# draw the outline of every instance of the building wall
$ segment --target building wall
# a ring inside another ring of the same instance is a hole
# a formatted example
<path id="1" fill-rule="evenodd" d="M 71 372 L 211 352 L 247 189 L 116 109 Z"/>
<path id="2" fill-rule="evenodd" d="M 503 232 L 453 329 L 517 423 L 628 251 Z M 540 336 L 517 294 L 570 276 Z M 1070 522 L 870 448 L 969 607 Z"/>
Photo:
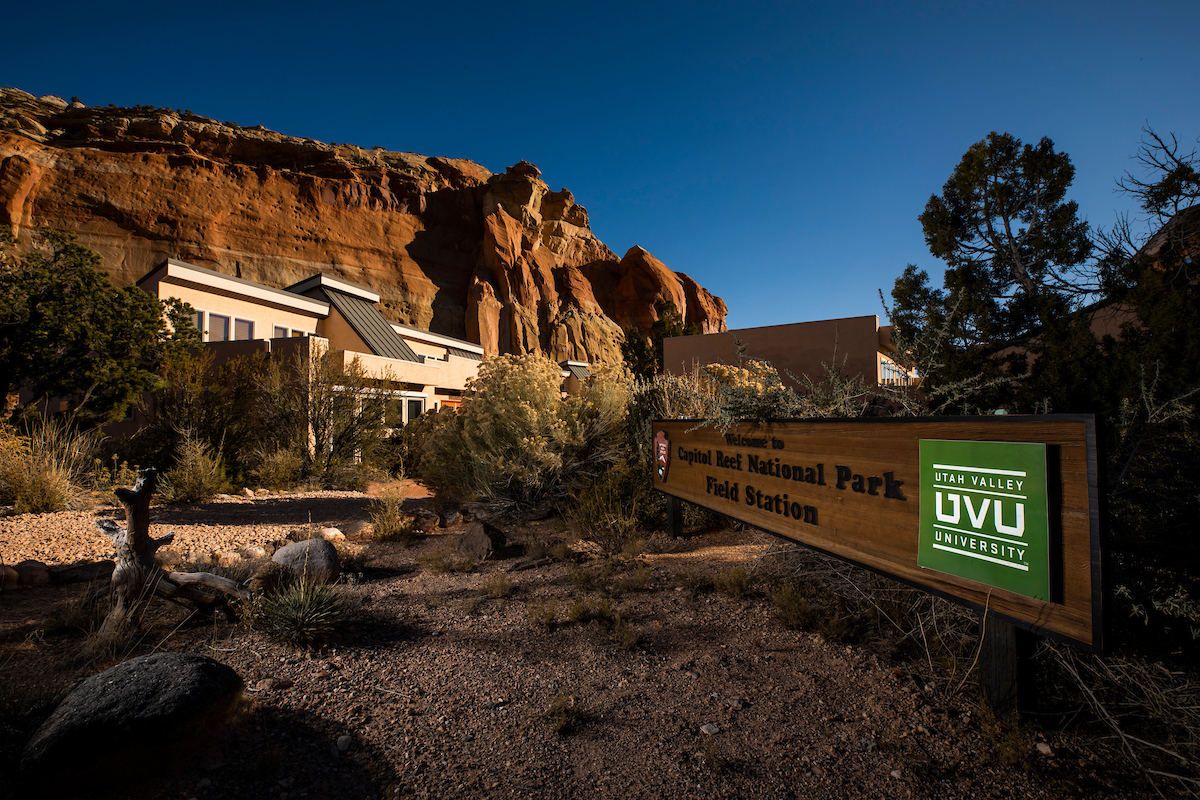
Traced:
<path id="1" fill-rule="evenodd" d="M 721 333 L 671 337 L 664 340 L 663 370 L 678 375 L 689 373 L 694 367 L 713 363 L 738 364 L 738 341 L 744 345 L 743 357 L 751 359 L 768 361 L 773 364 L 786 384 L 797 385 L 788 376 L 788 372 L 820 381 L 824 374 L 823 364 L 842 366 L 847 375 L 861 374 L 868 384 L 877 385 L 880 380 L 880 356 L 893 349 L 890 342 L 890 326 L 879 327 L 877 315 L 741 329 Z"/>
<path id="2" fill-rule="evenodd" d="M 318 332 L 318 317 L 299 312 L 280 309 L 243 299 L 224 296 L 193 287 L 156 281 L 152 283 L 148 282 L 142 286 L 147 292 L 163 300 L 173 297 L 188 303 L 196 310 L 229 316 L 232 336 L 234 318 L 254 321 L 254 339 L 272 339 L 274 326 L 279 326 L 308 333 Z M 208 331 L 204 330 L 204 341 L 209 341 Z"/>

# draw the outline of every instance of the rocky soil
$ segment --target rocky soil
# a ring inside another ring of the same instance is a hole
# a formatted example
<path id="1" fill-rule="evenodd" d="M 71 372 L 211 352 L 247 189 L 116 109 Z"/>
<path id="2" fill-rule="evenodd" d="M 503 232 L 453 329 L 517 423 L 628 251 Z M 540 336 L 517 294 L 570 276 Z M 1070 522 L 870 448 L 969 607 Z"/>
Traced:
<path id="1" fill-rule="evenodd" d="M 256 631 L 225 619 L 189 620 L 184 609 L 159 602 L 116 659 L 161 649 L 202 653 L 234 667 L 246 682 L 244 709 L 227 735 L 133 796 L 173 798 L 612 797 L 814 797 L 1148 797 L 1144 784 L 1103 743 L 1083 733 L 996 725 L 977 705 L 969 685 L 953 694 L 916 664 L 889 661 L 869 650 L 783 627 L 762 591 L 778 545 L 764 535 L 728 530 L 700 532 L 675 542 L 651 538 L 643 556 L 605 564 L 580 545 L 575 559 L 515 570 L 529 561 L 516 557 L 484 562 L 464 574 L 431 570 L 462 528 L 439 529 L 415 547 L 371 540 L 366 532 L 338 544 L 345 562 L 345 616 L 335 639 L 308 650 L 274 643 Z M 77 609 L 90 584 L 62 582 L 0 593 L 0 773 L 11 775 L 20 746 L 68 686 L 103 667 L 82 657 L 87 621 Z M 327 524 L 355 531 L 368 517 L 369 497 L 349 492 L 233 499 L 190 508 L 159 508 L 152 535 L 175 531 L 177 557 L 211 561 L 225 552 L 228 571 L 240 570 L 229 552 Z M 91 521 L 100 511 L 0 518 L 0 549 L 7 564 L 32 557 L 60 567 L 109 556 Z M 696 575 L 718 575 L 740 566 L 755 580 L 746 596 L 693 590 Z M 560 524 L 550 519 L 509 532 L 519 544 L 550 546 L 564 538 Z M 585 603 L 601 620 L 571 621 Z"/>

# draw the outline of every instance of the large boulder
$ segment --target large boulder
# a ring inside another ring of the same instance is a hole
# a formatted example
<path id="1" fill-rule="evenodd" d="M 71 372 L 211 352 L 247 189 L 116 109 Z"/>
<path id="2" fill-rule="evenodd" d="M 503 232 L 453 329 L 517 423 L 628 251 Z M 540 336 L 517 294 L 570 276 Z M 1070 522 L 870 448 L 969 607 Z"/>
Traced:
<path id="1" fill-rule="evenodd" d="M 25 747 L 21 764 L 26 777 L 37 781 L 40 796 L 76 796 L 81 789 L 98 792 L 156 776 L 201 751 L 236 708 L 244 682 L 232 668 L 203 656 L 179 653 L 158 653 L 129 660 L 83 681 L 66 696 Z"/>
<path id="2" fill-rule="evenodd" d="M 319 583 L 328 583 L 337 580 L 340 574 L 340 561 L 336 547 L 324 538 L 313 538 L 289 544 L 277 550 L 272 557 L 272 561 L 283 566 L 291 579 Z"/>

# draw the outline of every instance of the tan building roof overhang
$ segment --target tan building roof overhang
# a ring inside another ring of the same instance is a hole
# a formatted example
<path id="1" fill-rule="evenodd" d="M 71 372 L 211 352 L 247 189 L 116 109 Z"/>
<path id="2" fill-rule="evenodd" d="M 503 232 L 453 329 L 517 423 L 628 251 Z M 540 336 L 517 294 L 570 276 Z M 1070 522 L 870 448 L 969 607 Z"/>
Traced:
<path id="1" fill-rule="evenodd" d="M 152 281 L 174 285 L 185 286 L 221 296 L 248 300 L 280 309 L 299 312 L 324 318 L 328 316 L 330 307 L 328 303 L 288 291 L 276 289 L 221 273 L 216 271 L 170 258 L 134 283 L 139 286 Z"/>

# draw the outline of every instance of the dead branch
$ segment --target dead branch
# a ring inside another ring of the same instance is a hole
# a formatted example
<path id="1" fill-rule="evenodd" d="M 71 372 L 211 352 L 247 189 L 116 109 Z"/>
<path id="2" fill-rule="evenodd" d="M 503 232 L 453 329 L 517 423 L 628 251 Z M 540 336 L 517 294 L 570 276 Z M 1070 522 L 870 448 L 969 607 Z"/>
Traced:
<path id="1" fill-rule="evenodd" d="M 187 601 L 206 611 L 219 607 L 227 608 L 230 598 L 248 600 L 251 594 L 230 579 L 208 573 L 166 573 L 155 561 L 155 551 L 173 540 L 173 532 L 154 540 L 149 536 L 150 502 L 157 484 L 157 471 L 153 468 L 140 469 L 133 489 L 120 487 L 114 492 L 125 509 L 127 528 L 122 528 L 110 519 L 100 519 L 96 524 L 100 532 L 112 539 L 117 551 L 117 563 L 112 576 L 110 592 L 114 600 L 113 607 L 101 626 L 100 635 L 114 632 L 127 624 L 137 610 L 149 602 L 155 594 L 171 601 Z"/>

